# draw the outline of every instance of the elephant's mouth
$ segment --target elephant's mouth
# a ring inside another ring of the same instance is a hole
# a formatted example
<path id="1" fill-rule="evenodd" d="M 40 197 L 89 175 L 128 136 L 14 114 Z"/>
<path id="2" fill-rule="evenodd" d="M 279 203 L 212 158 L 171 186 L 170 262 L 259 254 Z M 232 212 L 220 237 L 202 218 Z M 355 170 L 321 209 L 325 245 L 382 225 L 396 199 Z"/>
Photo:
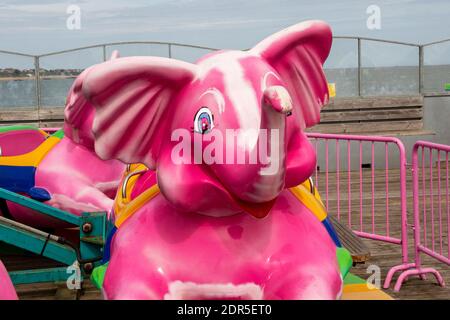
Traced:
<path id="1" fill-rule="evenodd" d="M 271 200 L 261 202 L 257 202 L 247 201 L 240 198 L 234 194 L 229 190 L 221 183 L 222 190 L 232 199 L 234 203 L 240 210 L 249 214 L 259 219 L 266 217 L 269 213 L 273 206 L 277 198 L 277 197 Z"/>
<path id="2" fill-rule="evenodd" d="M 266 217 L 270 212 L 278 197 L 275 197 L 269 200 L 256 202 L 257 201 L 250 201 L 242 199 L 239 197 L 222 182 L 219 176 L 215 174 L 214 170 L 206 170 L 208 176 L 210 176 L 211 180 L 217 182 L 216 186 L 223 192 L 228 195 L 234 203 L 234 205 L 238 208 L 240 212 L 245 212 L 259 219 Z"/>
<path id="3" fill-rule="evenodd" d="M 238 211 L 235 213 L 241 212 L 245 212 L 259 219 L 266 217 L 269 213 L 274 205 L 278 197 L 279 192 L 275 195 L 275 194 L 262 196 L 257 199 L 255 196 L 255 201 L 244 199 L 241 197 L 231 189 L 227 187 L 227 184 L 222 181 L 220 176 L 217 175 L 214 171 L 209 168 L 204 172 L 210 177 L 211 181 L 215 181 L 214 185 L 229 197 Z"/>
<path id="4" fill-rule="evenodd" d="M 237 205 L 244 211 L 257 218 L 262 218 L 266 217 L 272 208 L 275 203 L 276 199 L 275 197 L 275 199 L 265 202 L 259 203 L 249 202 L 239 199 L 235 199 Z"/>

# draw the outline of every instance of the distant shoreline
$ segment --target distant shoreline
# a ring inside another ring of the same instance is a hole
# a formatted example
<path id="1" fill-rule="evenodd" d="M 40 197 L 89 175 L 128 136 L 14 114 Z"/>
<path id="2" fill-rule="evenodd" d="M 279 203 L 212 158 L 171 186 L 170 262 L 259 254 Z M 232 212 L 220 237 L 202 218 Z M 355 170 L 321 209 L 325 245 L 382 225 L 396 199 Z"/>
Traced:
<path id="1" fill-rule="evenodd" d="M 35 80 L 35 76 L 34 75 L 32 76 L 28 76 L 8 77 L 1 77 L 0 75 L 0 81 L 18 81 L 31 80 Z M 41 75 L 40 78 L 41 80 L 52 79 L 66 79 L 75 78 L 79 75 Z"/>
<path id="2" fill-rule="evenodd" d="M 17 81 L 35 79 L 35 69 L 27 69 L 5 68 L 0 68 L 0 81 Z M 41 68 L 39 73 L 41 79 L 63 79 L 74 78 L 78 76 L 84 69 L 49 69 Z"/>

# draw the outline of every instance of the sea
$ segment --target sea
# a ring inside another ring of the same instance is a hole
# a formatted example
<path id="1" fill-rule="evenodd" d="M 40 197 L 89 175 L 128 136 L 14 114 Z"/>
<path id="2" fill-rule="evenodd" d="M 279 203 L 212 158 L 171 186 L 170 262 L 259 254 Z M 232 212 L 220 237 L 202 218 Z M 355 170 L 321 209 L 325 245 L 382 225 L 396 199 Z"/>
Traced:
<path id="1" fill-rule="evenodd" d="M 361 95 L 366 96 L 410 95 L 419 93 L 419 68 L 415 66 L 403 66 L 405 67 L 362 68 L 361 77 Z M 4 79 L 0 78 L 0 108 L 9 108 L 13 109 L 22 108 L 28 108 L 36 106 L 36 81 L 32 78 L 10 79 Z M 67 94 L 75 78 L 45 78 L 40 80 L 41 84 L 40 88 L 41 106 L 46 107 L 64 107 Z M 336 97 L 350 97 L 358 95 L 358 70 L 355 68 L 336 68 L 325 70 L 328 82 L 336 84 Z M 439 66 L 425 66 L 423 74 L 424 80 L 424 92 L 445 93 L 445 88 L 450 82 L 450 65 L 443 65 Z"/>

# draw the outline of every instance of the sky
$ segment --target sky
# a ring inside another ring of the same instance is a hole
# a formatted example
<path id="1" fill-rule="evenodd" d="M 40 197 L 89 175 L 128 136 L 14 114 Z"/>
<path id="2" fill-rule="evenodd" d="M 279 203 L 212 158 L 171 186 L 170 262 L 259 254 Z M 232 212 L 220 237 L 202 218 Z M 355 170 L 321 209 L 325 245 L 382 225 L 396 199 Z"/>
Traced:
<path id="1" fill-rule="evenodd" d="M 102 0 L 90 1 L 86 0 L 72 1 L 40 0 L 0 0 L 0 49 L 33 54 L 38 54 L 100 43 L 122 41 L 159 41 L 178 42 L 220 48 L 240 49 L 250 47 L 268 35 L 298 22 L 310 19 L 320 19 L 329 22 L 336 36 L 361 36 L 417 43 L 426 43 L 450 37 L 450 0 L 250 0 Z M 337 64 L 344 66 L 354 64 L 354 55 L 347 52 L 354 50 L 355 43 L 341 41 L 335 45 Z M 80 29 L 68 30 L 66 22 L 70 15 L 66 11 L 69 5 L 77 5 L 80 9 Z M 366 22 L 370 15 L 365 11 L 371 5 L 376 5 L 380 10 L 380 29 L 369 29 Z M 400 53 L 396 50 L 395 64 L 416 59 L 417 53 L 414 48 L 409 48 Z M 388 48 L 379 54 L 377 44 L 368 44 L 368 51 L 376 52 L 372 60 L 385 60 L 393 56 Z"/>

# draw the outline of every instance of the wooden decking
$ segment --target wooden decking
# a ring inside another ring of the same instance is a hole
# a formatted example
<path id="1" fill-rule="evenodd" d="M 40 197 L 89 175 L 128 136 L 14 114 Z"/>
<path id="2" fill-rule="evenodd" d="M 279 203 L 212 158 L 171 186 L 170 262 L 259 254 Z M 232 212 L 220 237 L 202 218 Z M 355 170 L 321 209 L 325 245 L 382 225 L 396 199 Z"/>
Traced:
<path id="1" fill-rule="evenodd" d="M 365 263 L 370 259 L 370 251 L 366 244 L 362 240 L 362 239 L 355 234 L 348 226 L 341 222 L 334 216 L 330 215 L 330 220 L 338 236 L 342 246 L 347 249 L 350 253 L 354 264 L 358 264 Z"/>
<path id="2" fill-rule="evenodd" d="M 308 132 L 365 134 L 388 135 L 428 134 L 432 133 L 423 129 L 423 96 L 411 95 L 413 96 L 361 97 L 334 98 L 322 110 L 320 123 L 313 127 L 308 128 Z M 0 112 L 0 125 L 27 124 L 42 127 L 61 127 L 64 119 L 64 106 L 52 107 L 43 105 L 39 108 L 26 107 L 14 108 L 3 108 Z"/>
<path id="3" fill-rule="evenodd" d="M 400 251 L 398 246 L 363 239 L 364 243 L 370 248 L 371 254 L 370 260 L 364 264 L 358 264 L 351 269 L 353 273 L 363 278 L 368 278 L 367 268 L 371 265 L 376 265 L 381 268 L 382 282 L 384 281 L 386 274 L 391 267 L 400 263 Z M 421 280 L 417 278 L 410 278 L 403 286 L 400 292 L 396 293 L 392 291 L 393 283 L 390 289 L 385 291 L 397 299 L 450 299 L 450 287 L 439 287 L 433 277 L 429 276 L 427 280 Z M 69 300 L 78 298 L 76 292 L 68 290 L 65 283 L 45 283 L 43 284 L 21 285 L 16 286 L 17 291 L 20 299 L 37 300 Z M 94 287 L 90 281 L 86 281 L 84 285 L 79 299 L 84 300 L 91 300 L 102 299 L 101 292 Z M 432 260 L 424 257 L 424 265 L 428 266 L 432 266 L 439 270 L 447 283 L 450 284 L 450 268 L 442 264 L 439 264 Z M 31 259 L 26 262 L 27 267 L 31 266 L 31 262 L 36 265 L 38 260 L 31 261 Z M 9 257 L 8 262 L 14 260 Z"/>
<path id="4" fill-rule="evenodd" d="M 422 255 L 423 259 L 423 265 L 435 268 L 440 272 L 449 287 L 439 287 L 433 276 L 428 275 L 426 280 L 421 280 L 417 277 L 411 277 L 408 281 L 404 283 L 399 293 L 393 292 L 393 287 L 397 278 L 398 274 L 395 276 L 390 288 L 386 292 L 396 299 L 407 300 L 411 299 L 428 300 L 443 299 L 450 300 L 450 267 Z M 399 246 L 363 239 L 371 251 L 371 258 L 365 265 L 356 265 L 351 272 L 363 278 L 367 279 L 371 274 L 367 274 L 367 268 L 371 265 L 380 266 L 382 279 L 381 285 L 383 285 L 387 273 L 392 266 L 397 265 L 401 263 L 401 252 Z M 410 252 L 411 258 L 414 257 Z M 410 238 L 412 243 L 412 235 Z"/>
<path id="5" fill-rule="evenodd" d="M 91 300 L 102 299 L 101 292 L 88 280 L 84 282 L 81 291 L 69 290 L 65 282 L 57 283 L 46 283 L 28 284 L 16 285 L 16 289 L 19 299 L 36 300 L 73 300 L 77 299 L 86 300 Z M 30 254 L 7 253 L 2 255 L 1 259 L 8 271 L 13 271 L 26 269 L 47 268 L 62 266 L 61 265 L 45 258 Z M 8 247 L 1 249 L 4 251 L 8 251 Z"/>
<path id="6" fill-rule="evenodd" d="M 388 201 L 386 201 L 386 171 L 382 169 L 373 170 L 375 178 L 372 185 L 372 169 L 364 169 L 362 179 L 359 178 L 359 172 L 351 172 L 349 185 L 347 173 L 341 173 L 338 181 L 337 174 L 331 173 L 328 177 L 328 213 L 337 216 L 339 212 L 341 222 L 348 225 L 350 220 L 353 230 L 372 232 L 372 220 L 377 234 L 386 235 L 397 238 L 401 238 L 400 181 L 400 170 L 389 170 Z M 438 269 L 449 287 L 440 288 L 432 275 L 428 275 L 426 280 L 421 280 L 417 277 L 412 277 L 402 285 L 401 291 L 397 293 L 392 290 L 399 274 L 395 275 L 391 288 L 385 291 L 397 299 L 450 299 L 450 267 L 422 254 L 423 266 Z M 379 266 L 381 270 L 382 282 L 383 283 L 390 268 L 401 263 L 401 246 L 372 240 L 362 239 L 370 251 L 371 256 L 368 262 L 356 265 L 351 272 L 363 278 L 368 278 L 371 274 L 367 273 L 367 268 L 371 265 Z M 441 179 L 441 200 L 443 215 L 443 233 L 447 233 L 447 237 L 443 236 L 443 254 L 447 256 L 448 231 L 445 226 L 449 224 L 446 216 L 445 191 L 445 181 Z M 408 225 L 412 227 L 413 223 L 412 177 L 408 169 L 406 182 L 407 192 Z M 433 168 L 434 203 L 435 209 L 435 232 L 438 233 L 438 209 L 439 197 L 437 193 L 438 188 L 437 169 Z M 324 173 L 319 173 L 317 181 L 317 186 L 323 198 L 326 198 L 326 179 Z M 412 228 L 409 228 L 408 236 L 409 242 L 409 261 L 414 262 L 413 244 L 414 240 Z M 386 227 L 386 216 L 387 206 L 389 211 L 389 231 Z M 428 219 L 427 229 L 428 241 L 431 230 L 431 224 Z M 426 178 L 425 183 L 427 191 L 429 193 L 430 180 Z M 338 183 L 341 195 L 338 206 L 337 191 Z M 435 241 L 436 248 L 439 248 L 439 242 Z M 361 185 L 363 192 L 360 198 L 360 189 Z M 423 181 L 419 172 L 421 186 Z M 363 213 L 361 219 L 360 212 L 360 207 Z M 430 168 L 426 168 L 427 175 Z M 371 200 L 374 193 L 374 201 Z M 430 211 L 427 218 L 430 219 Z"/>
<path id="7" fill-rule="evenodd" d="M 359 214 L 361 205 L 363 209 L 363 231 L 370 231 L 372 224 L 372 192 L 371 169 L 365 169 L 363 173 L 363 196 L 361 201 L 359 189 L 359 172 L 351 173 L 350 202 L 349 200 L 346 180 L 349 176 L 341 175 L 339 183 L 342 196 L 339 203 L 341 222 L 348 225 L 349 211 L 351 215 L 350 221 L 354 229 L 359 229 L 360 218 Z M 392 292 L 393 284 L 387 292 L 397 299 L 450 299 L 450 267 L 426 256 L 422 255 L 424 266 L 433 267 L 440 271 L 449 287 L 439 287 L 433 277 L 429 275 L 427 280 L 421 280 L 417 277 L 411 277 L 403 286 L 399 293 Z M 358 264 L 352 269 L 353 273 L 363 278 L 368 278 L 371 274 L 367 273 L 367 268 L 371 265 L 379 266 L 381 270 L 381 284 L 385 281 L 386 274 L 390 268 L 401 263 L 401 250 L 399 245 L 388 244 L 371 240 L 363 239 L 364 244 L 370 249 L 370 259 L 364 264 Z M 76 299 L 75 293 L 68 290 L 64 284 L 57 284 L 18 285 L 17 290 L 21 299 Z M 400 193 L 399 174 L 398 170 L 391 170 L 389 174 L 389 198 L 388 202 L 390 227 L 388 232 L 391 237 L 400 237 Z M 375 196 L 374 207 L 374 226 L 379 234 L 386 234 L 385 221 L 386 221 L 385 178 L 384 170 L 375 170 L 374 191 Z M 33 265 L 43 265 L 43 260 L 9 256 L 1 258 L 8 269 L 19 269 Z M 329 175 L 328 213 L 337 216 L 337 199 L 336 192 L 338 183 L 336 175 Z M 79 299 L 101 299 L 101 293 L 87 281 L 84 286 L 84 290 Z M 412 201 L 411 178 L 408 174 L 407 189 L 408 221 L 412 226 Z M 323 198 L 325 197 L 325 176 L 319 173 L 317 186 Z M 412 229 L 409 233 L 409 248 L 410 261 L 413 261 L 412 245 L 413 241 Z M 443 238 L 446 244 L 447 238 Z M 444 254 L 448 253 L 445 248 Z"/>
<path id="8" fill-rule="evenodd" d="M 311 132 L 332 133 L 374 133 L 378 135 L 382 132 L 396 132 L 407 133 L 411 131 L 415 132 L 423 130 L 423 96 L 394 96 L 392 97 L 363 97 L 341 98 L 331 99 L 330 103 L 324 107 L 321 113 L 321 123 L 307 130 Z"/>
<path id="9" fill-rule="evenodd" d="M 64 108 L 56 108 L 42 108 L 41 109 L 31 108 L 6 109 L 0 110 L 0 126 L 17 125 L 31 125 L 36 126 L 42 128 L 47 128 L 49 127 L 54 128 L 58 127 L 59 128 L 63 126 L 64 112 Z"/>

